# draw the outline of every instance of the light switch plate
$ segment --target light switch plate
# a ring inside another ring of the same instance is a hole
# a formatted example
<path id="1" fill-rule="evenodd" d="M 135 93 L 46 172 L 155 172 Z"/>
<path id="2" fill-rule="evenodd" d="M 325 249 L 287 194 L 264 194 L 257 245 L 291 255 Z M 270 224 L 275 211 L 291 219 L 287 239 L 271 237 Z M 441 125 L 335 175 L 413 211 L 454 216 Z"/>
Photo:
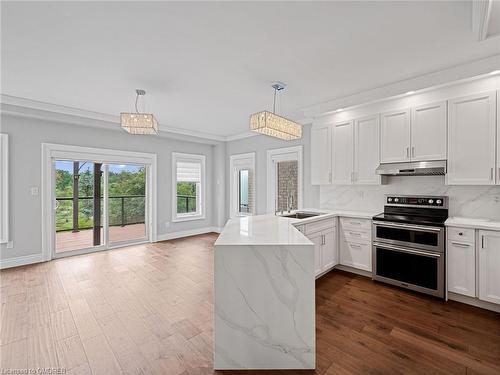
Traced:
<path id="1" fill-rule="evenodd" d="M 31 187 L 31 195 L 34 196 L 38 196 L 39 194 L 39 188 L 37 187 Z"/>

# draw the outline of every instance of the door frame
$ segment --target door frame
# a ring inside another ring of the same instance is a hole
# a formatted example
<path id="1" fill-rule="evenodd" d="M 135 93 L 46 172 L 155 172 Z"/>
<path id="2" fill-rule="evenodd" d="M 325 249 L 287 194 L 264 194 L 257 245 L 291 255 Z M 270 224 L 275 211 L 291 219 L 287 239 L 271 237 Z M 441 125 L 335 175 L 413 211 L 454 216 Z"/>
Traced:
<path id="1" fill-rule="evenodd" d="M 251 153 L 236 154 L 230 155 L 229 179 L 230 187 L 229 193 L 230 199 L 230 217 L 255 215 L 256 209 L 256 196 L 255 192 L 256 180 L 255 157 L 255 152 L 249 152 Z M 253 183 L 252 188 L 253 204 L 251 212 L 247 214 L 238 213 L 238 197 L 235 190 L 238 186 L 238 177 L 236 172 L 240 170 L 239 167 L 251 169 L 253 174 Z"/>
<path id="2" fill-rule="evenodd" d="M 157 229 L 157 213 L 156 209 L 157 193 L 157 155 L 152 153 L 146 153 L 129 151 L 67 145 L 46 143 L 42 143 L 42 163 L 41 168 L 42 174 L 41 178 L 42 184 L 41 188 L 42 198 L 41 216 L 42 226 L 42 261 L 48 261 L 54 258 L 55 238 L 55 223 L 53 190 L 55 183 L 55 179 L 53 165 L 53 160 L 60 159 L 88 160 L 105 164 L 116 163 L 120 164 L 127 163 L 131 163 L 144 164 L 147 169 L 147 179 L 146 183 L 147 187 L 146 222 L 146 232 L 149 236 L 148 242 L 156 242 L 157 238 L 156 227 Z M 92 250 L 84 249 L 80 253 L 105 249 L 126 245 L 126 243 L 110 247 L 100 246 L 90 249 Z M 79 254 L 78 250 L 71 254 Z"/>
<path id="3" fill-rule="evenodd" d="M 267 150 L 267 214 L 275 214 L 275 210 L 276 204 L 275 200 L 276 192 L 276 166 L 275 161 L 297 160 L 298 164 L 298 190 L 297 194 L 298 198 L 297 207 L 299 209 L 303 209 L 303 147 L 302 145 L 296 146 Z"/>

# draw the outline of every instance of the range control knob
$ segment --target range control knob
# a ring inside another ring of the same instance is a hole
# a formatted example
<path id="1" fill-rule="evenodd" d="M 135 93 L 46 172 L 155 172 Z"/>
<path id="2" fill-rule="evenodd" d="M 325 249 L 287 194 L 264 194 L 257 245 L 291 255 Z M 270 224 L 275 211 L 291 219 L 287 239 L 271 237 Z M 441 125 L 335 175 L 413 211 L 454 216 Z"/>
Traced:
<path id="1" fill-rule="evenodd" d="M 389 197 L 387 199 L 388 202 L 392 202 L 393 198 Z"/>
<path id="2" fill-rule="evenodd" d="M 395 203 L 399 202 L 399 198 L 394 198 L 394 202 L 397 202 Z"/>
<path id="3" fill-rule="evenodd" d="M 429 204 L 433 204 L 434 202 L 434 200 L 433 199 L 429 199 L 428 202 Z"/>
<path id="4" fill-rule="evenodd" d="M 442 203 L 442 200 L 438 199 L 437 201 L 436 199 L 436 204 L 439 205 L 443 204 Z"/>

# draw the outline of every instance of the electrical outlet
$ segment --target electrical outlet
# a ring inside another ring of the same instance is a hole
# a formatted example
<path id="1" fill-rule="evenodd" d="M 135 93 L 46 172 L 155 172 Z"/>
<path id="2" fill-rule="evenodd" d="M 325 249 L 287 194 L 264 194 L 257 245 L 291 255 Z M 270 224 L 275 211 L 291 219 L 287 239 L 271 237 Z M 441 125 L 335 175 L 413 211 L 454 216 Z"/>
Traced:
<path id="1" fill-rule="evenodd" d="M 31 195 L 34 196 L 38 196 L 39 194 L 39 188 L 35 186 L 36 187 L 31 187 Z"/>

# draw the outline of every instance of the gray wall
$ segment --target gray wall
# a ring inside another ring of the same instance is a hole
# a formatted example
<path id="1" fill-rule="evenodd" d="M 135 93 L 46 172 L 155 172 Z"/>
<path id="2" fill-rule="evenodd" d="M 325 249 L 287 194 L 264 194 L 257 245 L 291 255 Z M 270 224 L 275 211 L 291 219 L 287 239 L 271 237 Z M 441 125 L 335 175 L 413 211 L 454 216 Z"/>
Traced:
<path id="1" fill-rule="evenodd" d="M 256 152 L 256 214 L 265 214 L 267 210 L 267 178 L 266 166 L 267 150 L 292 146 L 303 145 L 303 185 L 304 189 L 303 200 L 303 204 L 304 208 L 312 208 L 319 207 L 319 186 L 315 186 L 311 185 L 311 169 L 310 165 L 311 161 L 310 142 L 311 126 L 307 125 L 303 127 L 303 135 L 301 139 L 296 141 L 282 141 L 278 139 L 262 135 L 242 139 L 228 142 L 226 146 L 226 171 L 229 171 L 229 158 L 231 155 L 251 152 Z M 226 190 L 227 194 L 226 203 L 226 215 L 229 216 L 229 178 L 226 178 Z"/>
<path id="2" fill-rule="evenodd" d="M 158 156 L 157 195 L 157 236 L 169 233 L 213 226 L 218 219 L 214 201 L 216 197 L 214 190 L 214 148 L 219 146 L 197 143 L 152 136 L 132 136 L 120 130 L 112 130 L 27 118 L 15 117 L 1 114 L 1 132 L 9 134 L 9 166 L 10 170 L 9 193 L 10 239 L 15 247 L 9 249 L 3 244 L 0 249 L 0 259 L 5 259 L 41 253 L 41 194 L 33 197 L 30 193 L 30 187 L 41 187 L 41 143 L 53 143 L 154 153 Z M 206 155 L 206 195 L 207 199 L 206 212 L 206 219 L 179 223 L 171 223 L 171 207 L 172 203 L 171 184 L 171 152 L 186 152 Z M 170 222 L 170 228 L 166 228 L 165 222 Z"/>

